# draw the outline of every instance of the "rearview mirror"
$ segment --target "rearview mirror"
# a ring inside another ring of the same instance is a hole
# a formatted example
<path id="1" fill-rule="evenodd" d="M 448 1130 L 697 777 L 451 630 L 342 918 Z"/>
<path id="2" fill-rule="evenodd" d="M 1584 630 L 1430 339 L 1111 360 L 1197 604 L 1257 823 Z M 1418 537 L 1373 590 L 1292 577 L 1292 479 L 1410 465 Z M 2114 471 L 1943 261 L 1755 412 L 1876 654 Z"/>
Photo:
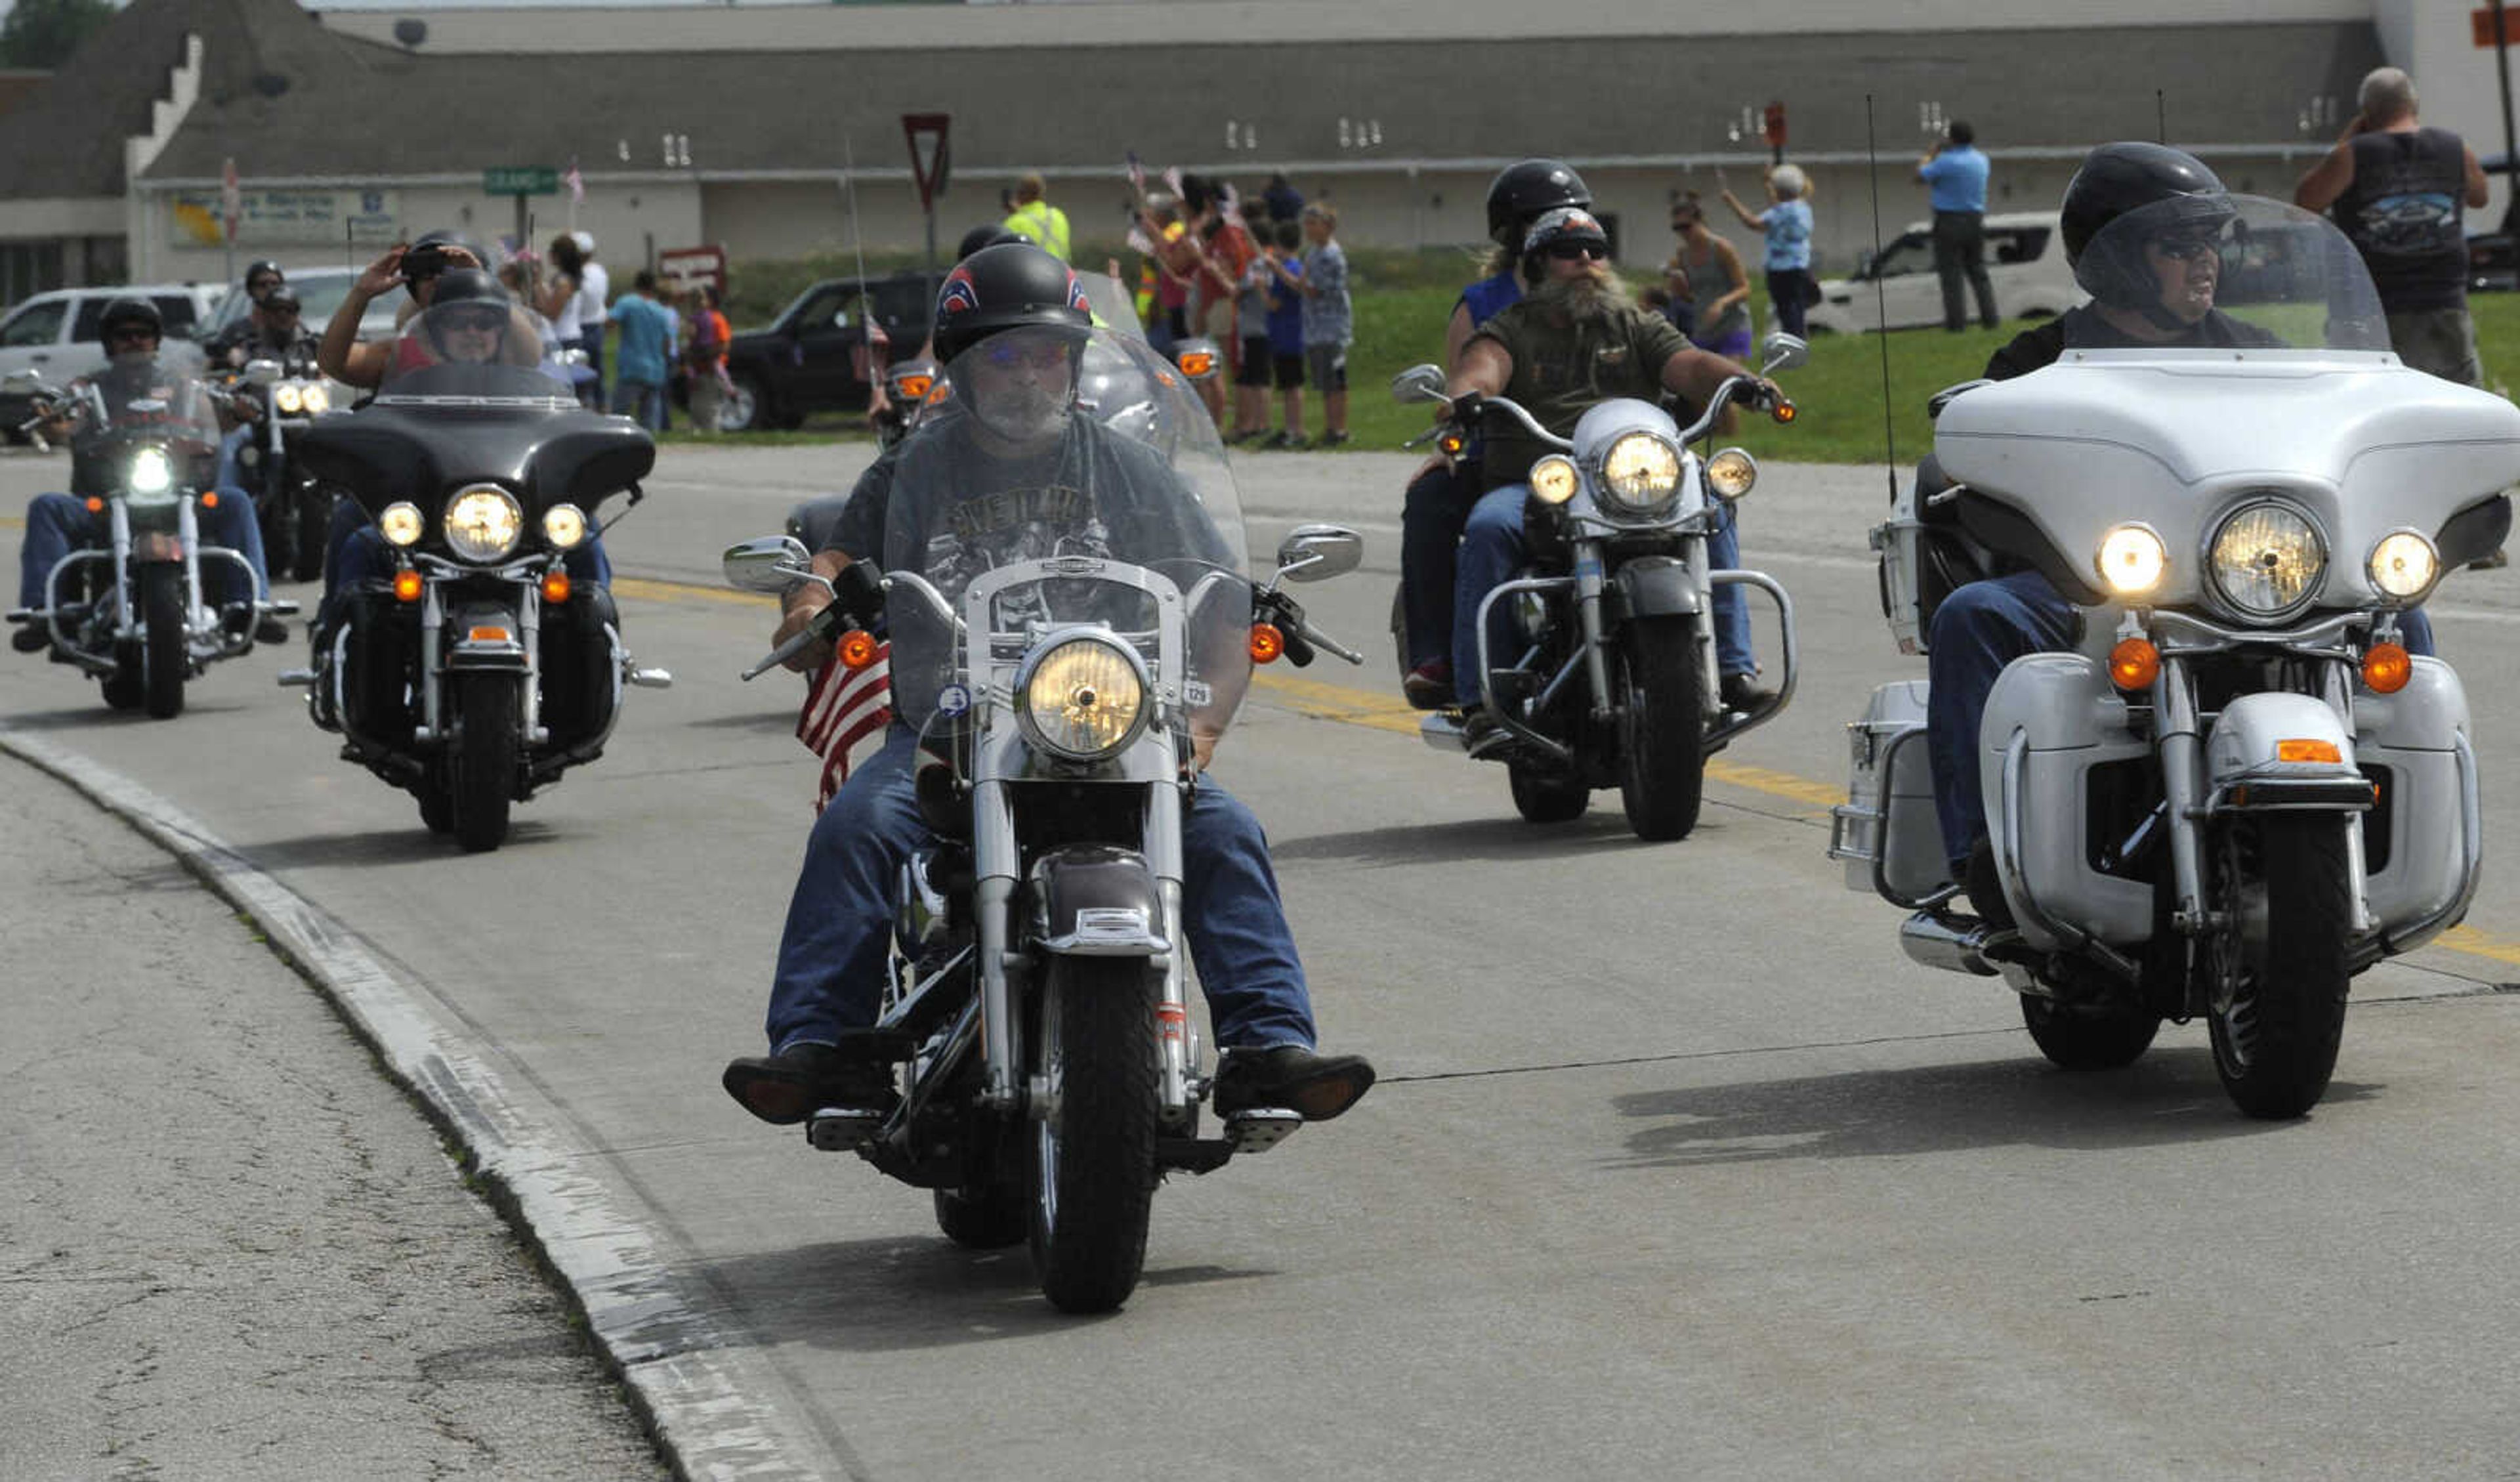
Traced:
<path id="1" fill-rule="evenodd" d="M 1415 402 L 1445 400 L 1446 378 L 1440 369 L 1431 364 L 1420 364 L 1408 368 L 1394 377 L 1391 383 L 1392 394 L 1395 401 L 1404 404 Z"/>
<path id="2" fill-rule="evenodd" d="M 1769 336 L 1762 345 L 1763 376 L 1800 368 L 1809 361 L 1809 347 L 1806 340 L 1790 334 L 1778 332 Z"/>
<path id="3" fill-rule="evenodd" d="M 1332 578 L 1357 568 L 1362 560 L 1363 538 L 1353 530 L 1330 524 L 1303 524 L 1290 531 L 1279 547 L 1276 558 L 1280 579 L 1308 582 Z"/>
<path id="4" fill-rule="evenodd" d="M 727 582 L 740 590 L 781 594 L 812 576 L 810 557 L 802 543 L 791 536 L 755 538 L 727 548 L 722 557 L 722 569 Z"/>

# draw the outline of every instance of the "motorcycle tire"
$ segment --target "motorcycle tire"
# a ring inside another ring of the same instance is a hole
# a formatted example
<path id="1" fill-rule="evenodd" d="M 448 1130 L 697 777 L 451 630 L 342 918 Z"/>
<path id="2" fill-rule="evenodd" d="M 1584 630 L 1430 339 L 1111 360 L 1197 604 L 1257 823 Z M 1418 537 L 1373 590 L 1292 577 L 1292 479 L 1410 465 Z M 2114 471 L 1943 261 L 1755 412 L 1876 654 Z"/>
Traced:
<path id="1" fill-rule="evenodd" d="M 938 1190 L 933 1192 L 934 1215 L 941 1233 L 956 1245 L 974 1250 L 1003 1249 L 1025 1241 L 1028 1235 L 1027 1213 L 1022 1192 L 976 1186 L 963 1190 Z"/>
<path id="2" fill-rule="evenodd" d="M 119 646 L 117 655 L 117 668 L 112 673 L 101 677 L 102 697 L 112 709 L 123 711 L 138 709 L 145 702 L 146 693 L 137 647 Z"/>
<path id="3" fill-rule="evenodd" d="M 459 732 L 454 743 L 451 799 L 455 838 L 468 853 L 496 849 L 506 838 L 518 747 L 517 739 L 518 681 L 511 675 L 478 672 L 463 675 L 458 689 Z"/>
<path id="4" fill-rule="evenodd" d="M 2306 813 L 2266 815 L 2237 826 L 2221 858 L 2225 888 L 2255 876 L 2266 892 L 2264 950 L 2254 964 L 2242 952 L 2237 986 L 2228 1007 L 2213 1008 L 2207 1015 L 2216 1070 L 2229 1098 L 2245 1115 L 2266 1120 L 2303 1116 L 2320 1100 L 2328 1086 L 2340 1048 L 2351 976 L 2346 965 L 2352 909 L 2346 830 L 2358 826 L 2351 818 Z"/>
<path id="5" fill-rule="evenodd" d="M 416 785 L 412 788 L 424 826 L 432 833 L 445 834 L 453 831 L 455 824 L 453 795 L 443 782 L 433 777 L 428 781 Z"/>
<path id="6" fill-rule="evenodd" d="M 1043 976 L 1035 1066 L 1048 1089 L 1049 1106 L 1031 1119 L 1026 1222 L 1035 1272 L 1043 1293 L 1060 1312 L 1088 1314 L 1117 1310 L 1133 1292 L 1142 1273 L 1157 1169 L 1155 1157 L 1159 1116 L 1154 971 L 1140 959 L 1055 957 Z"/>
<path id="7" fill-rule="evenodd" d="M 2060 1068 L 2075 1072 L 2116 1069 L 2132 1063 L 2147 1050 L 2158 1032 L 2160 1016 L 2138 1005 L 2120 1003 L 2092 1004 L 2061 1004 L 2052 1000 L 2026 995 L 2020 1001 L 2025 1027 L 2044 1055 Z"/>
<path id="8" fill-rule="evenodd" d="M 266 569 L 273 574 L 285 576 L 293 571 L 298 556 L 299 532 L 284 481 L 284 472 L 277 461 L 266 459 L 262 490 L 255 502 L 255 513 L 264 548 Z"/>
<path id="9" fill-rule="evenodd" d="M 1542 773 L 1515 761 L 1508 766 L 1510 795 L 1522 819 L 1534 824 L 1555 824 L 1569 822 L 1581 817 L 1588 810 L 1591 790 L 1582 778 Z"/>
<path id="10" fill-rule="evenodd" d="M 1687 616 L 1663 616 L 1631 620 L 1620 640 L 1620 667 L 1624 677 L 1620 756 L 1622 800 L 1632 831 L 1646 841 L 1676 841 L 1691 831 L 1700 814 L 1705 759 L 1702 745 L 1704 690 L 1694 619 Z"/>
<path id="11" fill-rule="evenodd" d="M 189 661 L 184 568 L 171 562 L 142 566 L 140 579 L 143 631 L 141 669 L 146 711 L 154 719 L 168 719 L 182 713 Z"/>

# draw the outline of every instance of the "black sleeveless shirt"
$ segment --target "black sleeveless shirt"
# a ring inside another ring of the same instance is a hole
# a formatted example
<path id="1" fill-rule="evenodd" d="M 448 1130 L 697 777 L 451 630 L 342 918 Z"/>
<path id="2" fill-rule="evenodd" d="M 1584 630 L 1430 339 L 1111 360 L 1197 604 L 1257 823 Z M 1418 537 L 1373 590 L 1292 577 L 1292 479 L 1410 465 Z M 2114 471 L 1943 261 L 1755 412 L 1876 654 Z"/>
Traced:
<path id="1" fill-rule="evenodd" d="M 2371 273 L 2385 310 L 2394 313 L 2464 306 L 2468 262 L 2462 223 L 2466 180 L 2462 140 L 2450 130 L 2426 127 L 2409 132 L 2370 132 L 2352 138 L 2354 181 L 2330 208 L 2334 220 L 2357 247 Z"/>

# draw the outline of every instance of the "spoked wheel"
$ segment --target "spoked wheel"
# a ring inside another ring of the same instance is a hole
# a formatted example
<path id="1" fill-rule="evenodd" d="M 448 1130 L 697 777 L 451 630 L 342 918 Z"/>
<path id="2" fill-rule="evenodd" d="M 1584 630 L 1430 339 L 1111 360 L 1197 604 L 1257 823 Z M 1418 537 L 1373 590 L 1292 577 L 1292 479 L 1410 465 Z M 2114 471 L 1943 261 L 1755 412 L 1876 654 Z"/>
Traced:
<path id="1" fill-rule="evenodd" d="M 1694 620 L 1684 615 L 1631 620 L 1621 641 L 1620 657 L 1626 684 L 1621 741 L 1621 790 L 1627 819 L 1638 837 L 1653 841 L 1677 840 L 1694 828 L 1700 812 L 1703 778 L 1703 675 L 1696 651 Z"/>
<path id="2" fill-rule="evenodd" d="M 142 679 L 147 714 L 156 719 L 171 718 L 182 712 L 189 662 L 184 568 L 171 563 L 154 563 L 139 568 L 143 613 Z"/>
<path id="3" fill-rule="evenodd" d="M 513 780 L 518 760 L 517 714 L 519 682 L 512 676 L 490 673 L 465 674 L 459 689 L 459 733 L 455 742 L 451 794 L 453 831 L 460 845 L 470 853 L 498 848 L 507 834 Z"/>
<path id="4" fill-rule="evenodd" d="M 2066 1070 L 2086 1071 L 2121 1068 L 2140 1056 L 2156 1037 L 2161 1018 L 2138 1005 L 2114 1002 L 2099 1004 L 2066 1004 L 2026 994 L 2020 999 L 2024 1023 L 2037 1046 L 2051 1062 Z"/>
<path id="5" fill-rule="evenodd" d="M 1589 805 L 1591 789 L 1581 778 L 1538 772 L 1518 762 L 1508 763 L 1510 795 L 1521 817 L 1534 824 L 1552 824 L 1572 821 L 1584 815 Z"/>
<path id="6" fill-rule="evenodd" d="M 2347 963 L 2352 905 L 2345 830 L 2357 826 L 2352 818 L 2316 814 L 2268 814 L 2228 827 L 2217 852 L 2216 907 L 2231 923 L 2217 937 L 2209 957 L 2215 978 L 2208 1024 L 2218 1076 L 2234 1103 L 2247 1115 L 2273 1120 L 2301 1116 L 2324 1096 L 2339 1052 L 2351 978 Z"/>
<path id="7" fill-rule="evenodd" d="M 1115 1310 L 1131 1295 L 1142 1272 L 1154 1185 L 1158 1116 L 1153 972 L 1135 959 L 1058 958 L 1043 976 L 1037 1061 L 1048 1098 L 1032 1121 L 1029 1237 L 1036 1273 L 1045 1296 L 1061 1311 L 1082 1314 Z"/>

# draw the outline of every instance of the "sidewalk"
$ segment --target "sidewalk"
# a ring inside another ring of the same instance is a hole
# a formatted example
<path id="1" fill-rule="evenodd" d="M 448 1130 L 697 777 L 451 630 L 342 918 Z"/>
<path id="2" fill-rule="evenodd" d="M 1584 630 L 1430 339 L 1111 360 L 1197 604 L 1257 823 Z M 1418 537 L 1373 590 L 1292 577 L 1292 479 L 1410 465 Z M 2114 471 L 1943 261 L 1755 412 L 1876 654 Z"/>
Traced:
<path id="1" fill-rule="evenodd" d="M 158 849 L 42 772 L 0 756 L 0 1135 L 11 1154 L 0 1205 L 0 1477 L 660 1478 L 668 1474 L 560 1303 L 488 1206 L 467 1191 L 433 1132 L 313 990 L 256 941 L 254 932 Z"/>

